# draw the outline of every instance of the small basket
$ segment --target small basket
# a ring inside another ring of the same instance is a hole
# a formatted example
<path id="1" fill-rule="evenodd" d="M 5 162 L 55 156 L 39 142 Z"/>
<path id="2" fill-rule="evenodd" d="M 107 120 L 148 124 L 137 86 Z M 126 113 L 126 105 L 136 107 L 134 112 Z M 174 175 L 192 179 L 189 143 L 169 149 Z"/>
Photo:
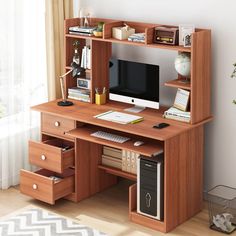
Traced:
<path id="1" fill-rule="evenodd" d="M 210 228 L 221 232 L 229 234 L 233 232 L 236 228 L 236 189 L 227 186 L 221 185 L 217 185 L 219 186 L 216 186 L 207 193 L 208 203 Z"/>

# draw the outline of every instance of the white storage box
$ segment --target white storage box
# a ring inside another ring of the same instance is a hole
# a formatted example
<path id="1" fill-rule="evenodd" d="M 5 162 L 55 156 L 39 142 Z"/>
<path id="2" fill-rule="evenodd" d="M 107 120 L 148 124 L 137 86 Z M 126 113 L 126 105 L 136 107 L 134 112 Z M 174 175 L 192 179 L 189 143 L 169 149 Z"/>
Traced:
<path id="1" fill-rule="evenodd" d="M 129 36 L 135 33 L 135 29 L 131 28 L 126 29 L 128 28 L 124 26 L 125 27 L 113 27 L 112 30 L 112 37 L 120 40 L 128 39 Z"/>

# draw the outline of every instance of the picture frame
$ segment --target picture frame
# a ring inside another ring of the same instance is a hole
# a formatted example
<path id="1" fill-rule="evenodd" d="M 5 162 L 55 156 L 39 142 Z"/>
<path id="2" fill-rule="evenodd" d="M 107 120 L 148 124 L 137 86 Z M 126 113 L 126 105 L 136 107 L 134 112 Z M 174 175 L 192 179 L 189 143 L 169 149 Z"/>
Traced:
<path id="1" fill-rule="evenodd" d="M 189 91 L 182 89 L 178 88 L 175 99 L 173 106 L 174 107 L 179 109 L 183 111 L 186 111 L 187 110 L 190 97 L 190 91 Z"/>
<path id="2" fill-rule="evenodd" d="M 192 36 L 192 33 L 196 32 L 195 31 L 195 26 L 192 24 L 180 24 L 179 27 L 179 45 L 182 46 L 187 47 L 191 47 Z"/>

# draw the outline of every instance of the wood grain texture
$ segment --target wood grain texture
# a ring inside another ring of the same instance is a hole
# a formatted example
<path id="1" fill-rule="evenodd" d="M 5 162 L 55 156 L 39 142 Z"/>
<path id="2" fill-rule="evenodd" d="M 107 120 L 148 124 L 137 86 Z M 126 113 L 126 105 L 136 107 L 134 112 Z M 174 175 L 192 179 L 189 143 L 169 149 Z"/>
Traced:
<path id="1" fill-rule="evenodd" d="M 41 118 L 41 131 L 44 132 L 54 135 L 54 134 L 63 138 L 64 136 L 65 138 L 65 132 L 74 129 L 76 124 L 74 120 L 62 118 L 61 116 L 57 116 L 44 113 L 42 113 Z M 72 139 L 73 141 L 73 138 Z"/>
<path id="2" fill-rule="evenodd" d="M 63 151 L 61 147 L 55 146 L 63 142 L 60 140 L 47 140 L 49 141 L 41 142 L 29 141 L 29 162 L 34 165 L 36 165 L 42 168 L 46 168 L 46 169 L 60 173 L 61 173 L 66 169 L 73 166 L 74 164 L 74 148 L 72 147 L 68 150 Z"/>
<path id="3" fill-rule="evenodd" d="M 60 175 L 63 179 L 62 179 L 56 183 L 51 179 L 47 177 L 55 175 L 55 173 L 44 169 L 42 169 L 35 172 L 36 173 L 24 170 L 21 170 L 20 175 L 20 184 L 21 182 L 20 189 L 21 193 L 25 194 L 42 201 L 46 202 L 50 204 L 55 204 L 55 200 L 56 200 L 65 196 L 73 192 L 74 190 L 74 177 L 71 172 L 67 177 L 63 178 L 64 176 Z M 37 189 L 33 189 L 33 185 L 35 185 Z"/>
<path id="4" fill-rule="evenodd" d="M 94 102 L 95 90 L 96 87 L 100 90 L 100 94 L 103 89 L 104 86 L 108 92 L 109 89 L 109 60 L 111 56 L 111 43 L 94 41 L 92 40 L 91 44 L 92 56 L 92 89 L 91 93 L 92 98 L 92 102 Z M 108 97 L 108 93 L 107 94 L 107 99 Z"/>
<path id="5" fill-rule="evenodd" d="M 164 220 L 166 227 L 166 232 L 168 232 L 191 217 L 202 209 L 202 205 L 203 197 L 202 199 L 203 189 L 202 181 L 203 179 L 202 175 L 203 169 L 203 128 L 201 125 L 200 127 L 193 129 L 182 134 L 165 142 L 165 163 L 164 202 L 165 211 Z"/>
<path id="6" fill-rule="evenodd" d="M 210 101 L 211 95 L 211 30 L 205 30 L 193 34 L 192 42 L 191 55 L 191 114 L 191 123 L 194 124 L 199 122 L 205 119 L 211 115 L 211 111 L 210 107 L 211 103 Z"/>

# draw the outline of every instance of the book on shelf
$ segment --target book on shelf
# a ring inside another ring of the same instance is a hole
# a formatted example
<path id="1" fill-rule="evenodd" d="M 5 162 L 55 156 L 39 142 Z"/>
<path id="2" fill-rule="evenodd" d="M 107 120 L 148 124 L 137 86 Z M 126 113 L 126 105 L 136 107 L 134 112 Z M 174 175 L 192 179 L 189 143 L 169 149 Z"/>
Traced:
<path id="1" fill-rule="evenodd" d="M 166 118 L 171 119 L 177 120 L 179 121 L 190 122 L 191 117 L 191 113 L 187 111 L 183 111 L 174 107 L 170 107 L 167 111 L 165 111 L 163 116 Z"/>
<path id="2" fill-rule="evenodd" d="M 134 34 L 133 34 L 128 37 L 128 41 L 139 42 L 145 42 L 145 33 L 136 33 Z"/>
<path id="3" fill-rule="evenodd" d="M 112 157 L 104 155 L 102 155 L 102 164 L 108 166 L 114 167 L 120 169 L 121 171 L 122 167 L 122 164 L 121 159 L 119 159 Z"/>
<path id="4" fill-rule="evenodd" d="M 82 89 L 75 87 L 73 87 L 68 89 L 68 98 L 77 100 L 85 102 L 90 102 L 90 91 L 88 90 Z"/>
<path id="5" fill-rule="evenodd" d="M 90 46 L 84 46 L 82 50 L 81 65 L 82 68 L 87 69 L 91 69 L 91 51 Z"/>

